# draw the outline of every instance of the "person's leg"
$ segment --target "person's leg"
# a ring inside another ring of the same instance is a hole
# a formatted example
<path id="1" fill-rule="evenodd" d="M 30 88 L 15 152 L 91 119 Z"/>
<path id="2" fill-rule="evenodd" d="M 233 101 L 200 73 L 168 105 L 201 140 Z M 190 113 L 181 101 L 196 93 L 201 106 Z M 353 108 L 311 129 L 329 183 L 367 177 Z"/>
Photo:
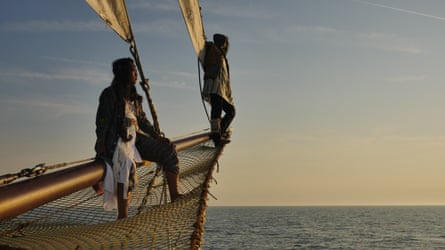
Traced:
<path id="1" fill-rule="evenodd" d="M 128 216 L 128 211 L 129 203 L 128 205 L 129 197 L 129 193 L 127 193 L 127 199 L 124 199 L 124 192 L 128 192 L 124 190 L 124 184 L 122 183 L 118 183 L 117 190 L 117 197 L 118 215 L 118 219 L 127 218 Z"/>
<path id="2" fill-rule="evenodd" d="M 211 130 L 211 137 L 215 144 L 216 145 L 220 144 L 221 130 L 221 119 L 223 100 L 220 96 L 215 94 L 211 94 L 210 96 L 211 110 L 211 118 L 210 122 Z"/>
<path id="3" fill-rule="evenodd" d="M 215 94 L 210 94 L 211 113 L 211 119 L 213 119 L 220 118 L 222 113 L 222 108 L 223 103 L 222 100 L 223 100 L 219 95 Z"/>
<path id="4" fill-rule="evenodd" d="M 165 170 L 164 172 L 166 176 L 168 188 L 169 188 L 170 198 L 171 202 L 173 202 L 178 198 L 181 196 L 178 189 L 179 177 L 178 173 L 173 172 Z"/>
<path id="5" fill-rule="evenodd" d="M 151 137 L 139 134 L 138 133 L 136 141 L 136 146 L 142 158 L 146 160 L 158 163 L 162 166 L 166 177 L 170 195 L 170 200 L 173 201 L 180 196 L 178 188 L 179 174 L 178 159 L 176 151 L 173 144 L 167 142 L 167 141 L 155 139 Z"/>
<path id="6" fill-rule="evenodd" d="M 225 114 L 221 121 L 221 133 L 224 134 L 229 127 L 235 116 L 235 107 L 231 104 L 224 100 L 223 99 L 222 109 L 223 109 Z"/>

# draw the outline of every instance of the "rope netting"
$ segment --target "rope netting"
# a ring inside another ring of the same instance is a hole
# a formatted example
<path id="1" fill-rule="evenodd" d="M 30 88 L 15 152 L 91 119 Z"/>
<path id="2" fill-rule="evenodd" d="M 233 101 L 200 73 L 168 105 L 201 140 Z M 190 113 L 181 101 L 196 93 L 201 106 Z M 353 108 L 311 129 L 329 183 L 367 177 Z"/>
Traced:
<path id="1" fill-rule="evenodd" d="M 208 196 L 208 190 L 218 158 L 223 151 L 224 145 L 215 148 L 211 142 L 205 142 L 178 152 L 180 164 L 180 176 L 179 191 L 185 195 L 171 204 L 168 200 L 168 190 L 161 170 L 156 176 L 158 166 L 154 163 L 138 167 L 137 171 L 138 181 L 130 196 L 129 217 L 125 219 L 116 220 L 116 211 L 104 211 L 102 196 L 96 194 L 92 188 L 87 188 L 63 197 L 8 220 L 0 221 L 0 249 L 117 249 L 200 249 L 203 241 L 202 237 Z"/>

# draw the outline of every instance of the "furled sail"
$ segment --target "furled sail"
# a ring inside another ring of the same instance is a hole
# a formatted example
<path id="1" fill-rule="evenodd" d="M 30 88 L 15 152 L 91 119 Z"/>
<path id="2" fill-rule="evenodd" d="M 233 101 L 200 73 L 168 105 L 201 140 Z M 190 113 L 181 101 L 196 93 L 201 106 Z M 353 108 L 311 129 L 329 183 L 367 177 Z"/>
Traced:
<path id="1" fill-rule="evenodd" d="M 202 19 L 199 2 L 199 0 L 178 0 L 178 1 L 183 17 L 193 45 L 195 52 L 201 63 L 204 61 L 205 52 L 204 47 L 205 49 L 205 41 L 206 39 Z"/>
<path id="2" fill-rule="evenodd" d="M 86 1 L 108 25 L 125 41 L 129 43 L 133 40 L 133 35 L 131 29 L 130 22 L 126 8 L 124 0 L 86 0 Z"/>

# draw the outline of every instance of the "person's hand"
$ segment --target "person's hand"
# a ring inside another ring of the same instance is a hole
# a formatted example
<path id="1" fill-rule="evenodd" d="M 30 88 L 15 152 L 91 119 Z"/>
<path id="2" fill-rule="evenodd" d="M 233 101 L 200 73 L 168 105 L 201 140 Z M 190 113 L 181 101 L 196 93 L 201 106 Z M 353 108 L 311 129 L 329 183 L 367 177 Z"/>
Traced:
<path id="1" fill-rule="evenodd" d="M 95 150 L 97 155 L 102 155 L 100 156 L 106 155 L 107 151 L 106 148 L 105 143 L 100 143 L 96 144 Z"/>
<path id="2" fill-rule="evenodd" d="M 165 137 L 160 136 L 159 138 L 158 136 L 158 140 L 159 140 L 163 142 L 168 144 L 174 148 L 175 148 L 175 144 L 174 144 L 170 141 L 171 140 Z"/>
<path id="3" fill-rule="evenodd" d="M 166 143 L 171 144 L 171 142 L 168 138 L 160 136 L 159 135 L 158 140 L 159 140 Z"/>

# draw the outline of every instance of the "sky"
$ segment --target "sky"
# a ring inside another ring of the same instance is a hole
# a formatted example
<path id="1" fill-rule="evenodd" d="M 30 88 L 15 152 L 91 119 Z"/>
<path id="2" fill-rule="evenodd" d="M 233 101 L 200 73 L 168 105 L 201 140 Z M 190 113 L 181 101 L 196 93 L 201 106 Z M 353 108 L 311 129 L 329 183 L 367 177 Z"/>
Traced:
<path id="1" fill-rule="evenodd" d="M 224 150 L 211 192 L 217 199 L 210 198 L 209 205 L 277 206 L 346 205 L 445 205 L 445 115 L 445 72 L 442 68 L 445 56 L 445 0 L 264 0 L 226 1 L 202 0 L 201 5 L 205 32 L 210 39 L 214 33 L 225 33 L 230 39 L 229 61 L 233 93 L 237 113 L 233 124 L 232 141 Z M 112 82 L 111 62 L 117 58 L 130 57 L 129 46 L 109 28 L 83 0 L 17 0 L 0 2 L 0 174 L 13 173 L 43 162 L 49 165 L 94 157 L 95 127 L 94 123 L 99 93 Z M 150 78 L 151 95 L 156 106 L 162 131 L 171 138 L 208 128 L 209 124 L 200 98 L 196 58 L 176 1 L 128 0 L 127 5 L 145 75 Z"/>

